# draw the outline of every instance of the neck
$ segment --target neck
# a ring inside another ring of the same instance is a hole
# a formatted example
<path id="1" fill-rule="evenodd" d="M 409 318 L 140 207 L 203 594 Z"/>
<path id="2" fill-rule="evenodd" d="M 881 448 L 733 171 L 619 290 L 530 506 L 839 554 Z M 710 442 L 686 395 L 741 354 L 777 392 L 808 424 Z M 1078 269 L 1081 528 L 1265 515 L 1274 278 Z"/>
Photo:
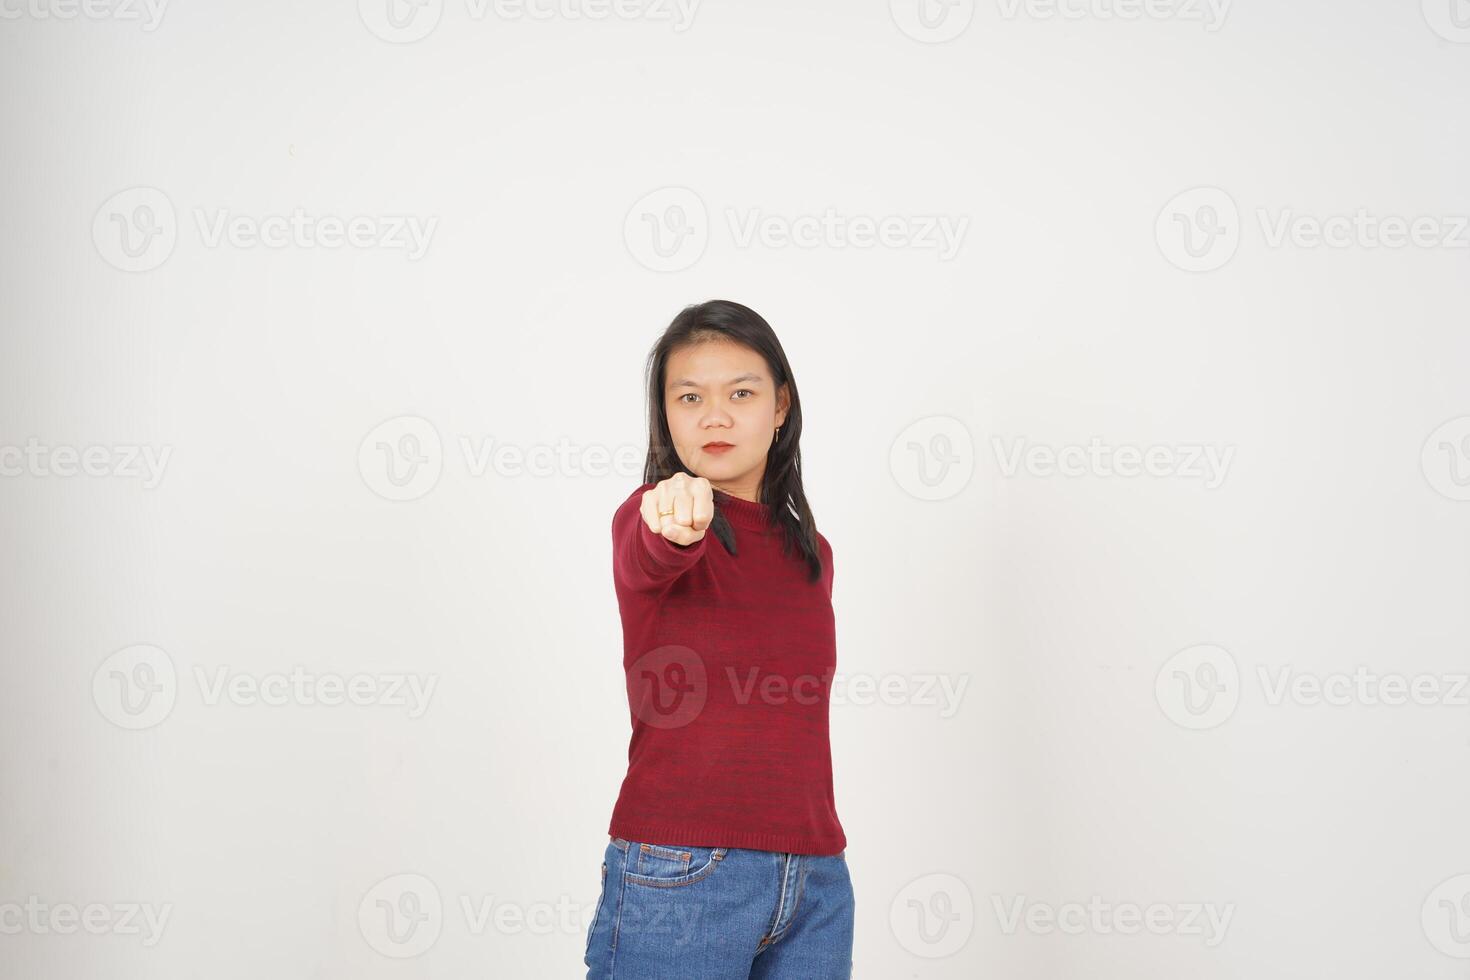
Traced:
<path id="1" fill-rule="evenodd" d="M 714 489 L 718 489 L 731 496 L 744 500 L 757 503 L 759 502 L 759 488 L 739 487 L 732 485 L 712 485 Z"/>

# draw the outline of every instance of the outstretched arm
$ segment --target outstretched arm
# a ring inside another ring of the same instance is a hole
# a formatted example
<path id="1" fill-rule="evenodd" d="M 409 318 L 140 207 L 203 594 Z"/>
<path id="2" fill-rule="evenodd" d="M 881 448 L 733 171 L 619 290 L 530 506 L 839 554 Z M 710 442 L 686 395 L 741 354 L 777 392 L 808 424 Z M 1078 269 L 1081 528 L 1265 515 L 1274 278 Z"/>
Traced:
<path id="1" fill-rule="evenodd" d="M 707 479 L 679 473 L 628 498 L 615 512 L 612 524 L 614 578 L 617 587 L 637 591 L 661 591 L 701 559 L 705 548 L 706 531 L 713 518 L 712 488 Z"/>

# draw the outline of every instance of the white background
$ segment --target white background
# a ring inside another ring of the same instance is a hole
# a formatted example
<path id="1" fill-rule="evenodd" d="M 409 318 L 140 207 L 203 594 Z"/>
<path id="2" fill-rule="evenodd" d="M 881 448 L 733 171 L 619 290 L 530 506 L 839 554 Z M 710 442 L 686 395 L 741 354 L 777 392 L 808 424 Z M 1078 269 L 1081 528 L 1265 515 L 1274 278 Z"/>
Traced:
<path id="1" fill-rule="evenodd" d="M 685 303 L 732 298 L 761 311 L 782 338 L 803 396 L 805 488 L 834 555 L 840 677 L 897 693 L 832 705 L 834 773 L 857 902 L 856 978 L 1462 978 L 1470 974 L 1470 707 L 1465 702 L 1470 474 L 1466 243 L 1470 10 L 1445 1 L 1114 5 L 936 4 L 925 28 L 910 4 L 706 0 L 681 24 L 662 5 L 595 20 L 575 5 L 539 18 L 448 0 L 390 27 L 382 3 L 178 3 L 150 25 L 142 8 L 71 10 L 56 0 L 5 0 L 0 31 L 1 186 L 0 493 L 0 960 L 13 978 L 576 977 L 628 735 L 607 531 L 613 508 L 642 480 L 644 355 Z M 262 682 L 297 668 L 314 677 L 434 679 L 426 709 L 211 696 L 216 678 Z M 309 221 L 435 219 L 426 250 L 208 236 L 221 213 L 247 227 L 299 209 Z M 1174 468 L 1130 476 L 1091 462 L 1073 475 L 1007 462 L 1015 449 L 1059 452 L 1095 439 L 1106 448 L 1172 446 Z M 897 243 L 862 246 L 840 235 L 811 247 L 737 235 L 753 213 L 778 230 L 830 210 L 846 222 L 896 219 Z M 1365 231 L 1314 245 L 1310 227 L 1363 211 L 1369 220 L 1429 218 L 1435 242 L 1389 248 Z M 435 481 L 394 489 L 376 446 L 416 434 Z M 473 463 L 484 442 L 569 450 L 541 475 Z M 113 680 L 153 666 L 157 716 L 131 729 Z M 386 933 L 378 898 L 440 899 L 403 943 Z M 30 898 L 49 909 L 106 905 L 97 935 L 26 917 Z M 1283 678 L 1328 679 L 1363 672 L 1337 705 L 1274 687 Z M 933 216 L 966 224 L 957 252 L 945 257 L 918 231 Z M 27 448 L 106 448 L 91 476 Z M 1381 704 L 1384 675 L 1440 692 L 1426 703 Z M 1216 482 L 1190 472 L 1179 446 L 1231 454 Z M 1153 905 L 1172 927 L 1125 931 L 1116 909 Z M 156 943 L 114 908 L 169 909 Z M 662 256 L 647 229 L 683 218 L 691 234 Z M 1045 923 L 1095 899 L 1105 910 L 1067 931 Z M 581 465 L 601 448 L 635 465 L 595 476 Z M 153 481 L 127 448 L 167 458 Z M 1230 916 L 1217 936 L 1194 904 Z"/>

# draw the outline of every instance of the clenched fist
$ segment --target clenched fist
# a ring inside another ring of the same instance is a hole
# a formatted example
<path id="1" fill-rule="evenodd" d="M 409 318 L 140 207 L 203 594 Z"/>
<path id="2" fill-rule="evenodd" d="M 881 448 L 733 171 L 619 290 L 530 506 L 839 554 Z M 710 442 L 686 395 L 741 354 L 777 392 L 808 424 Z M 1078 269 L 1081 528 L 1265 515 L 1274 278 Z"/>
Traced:
<path id="1" fill-rule="evenodd" d="M 691 545 L 701 540 L 713 519 L 714 511 L 712 487 L 708 479 L 679 472 L 660 482 L 643 494 L 640 511 L 643 520 L 651 530 L 678 545 Z"/>

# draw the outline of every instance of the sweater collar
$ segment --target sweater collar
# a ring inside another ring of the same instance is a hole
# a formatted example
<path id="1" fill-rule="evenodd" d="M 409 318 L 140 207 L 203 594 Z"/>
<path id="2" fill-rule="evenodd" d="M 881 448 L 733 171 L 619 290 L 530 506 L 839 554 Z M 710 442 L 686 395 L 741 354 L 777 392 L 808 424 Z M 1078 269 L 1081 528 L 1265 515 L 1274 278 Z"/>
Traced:
<path id="1" fill-rule="evenodd" d="M 715 487 L 713 493 L 718 510 L 725 515 L 730 524 L 751 530 L 770 530 L 772 510 L 770 505 L 746 500 L 732 495 Z"/>

